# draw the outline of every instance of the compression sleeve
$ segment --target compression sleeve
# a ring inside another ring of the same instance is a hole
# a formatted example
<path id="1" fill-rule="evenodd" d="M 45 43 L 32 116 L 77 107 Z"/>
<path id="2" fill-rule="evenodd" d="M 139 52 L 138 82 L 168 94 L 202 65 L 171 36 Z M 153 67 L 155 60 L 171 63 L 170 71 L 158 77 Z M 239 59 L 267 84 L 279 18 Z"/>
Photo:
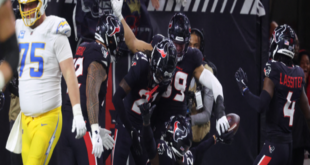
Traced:
<path id="1" fill-rule="evenodd" d="M 199 82 L 204 86 L 212 90 L 213 94 L 214 100 L 216 100 L 218 96 L 222 96 L 223 98 L 223 90 L 221 85 L 217 78 L 208 70 L 206 69 L 204 69 L 201 74 L 199 78 Z"/>
<path id="2" fill-rule="evenodd" d="M 15 33 L 9 37 L 6 41 L 2 42 L 0 42 L 0 49 L 5 56 L 5 59 L 9 64 L 13 73 L 15 73 L 17 71 L 17 67 L 19 62 L 19 49 L 16 35 Z"/>
<path id="3" fill-rule="evenodd" d="M 267 91 L 263 90 L 260 95 L 259 97 L 251 93 L 249 89 L 247 89 L 244 93 L 244 97 L 251 107 L 251 108 L 255 109 L 258 113 L 264 112 L 267 107 L 269 104 L 271 100 L 271 97 Z"/>
<path id="4" fill-rule="evenodd" d="M 157 152 L 156 149 L 156 145 L 152 130 L 150 126 L 150 125 L 146 126 L 143 126 L 143 135 L 144 143 L 147 153 L 149 159 L 151 160 L 155 157 Z"/>
<path id="5" fill-rule="evenodd" d="M 128 118 L 127 117 L 124 104 L 123 101 L 124 97 L 125 99 L 126 93 L 122 87 L 118 86 L 118 87 L 113 97 L 112 101 L 115 107 L 115 109 L 117 112 L 123 124 L 124 124 L 126 129 L 130 132 L 129 129 L 131 129 L 131 124 Z"/>
<path id="6" fill-rule="evenodd" d="M 196 115 L 191 115 L 192 126 L 193 125 L 200 125 L 208 123 L 210 119 L 213 106 L 214 102 L 213 94 L 211 90 L 205 87 L 203 87 L 204 92 L 203 93 L 203 111 L 200 113 L 194 114 Z"/>

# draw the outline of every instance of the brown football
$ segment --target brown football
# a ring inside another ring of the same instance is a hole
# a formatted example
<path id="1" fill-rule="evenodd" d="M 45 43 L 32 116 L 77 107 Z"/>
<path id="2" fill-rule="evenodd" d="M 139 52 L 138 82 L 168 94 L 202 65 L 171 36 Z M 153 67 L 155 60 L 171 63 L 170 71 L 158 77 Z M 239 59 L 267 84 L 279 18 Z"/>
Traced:
<path id="1" fill-rule="evenodd" d="M 231 113 L 226 115 L 228 121 L 230 125 L 230 127 L 228 131 L 229 131 L 233 130 L 235 135 L 239 127 L 240 123 L 240 119 L 239 115 L 238 115 L 234 113 Z"/>

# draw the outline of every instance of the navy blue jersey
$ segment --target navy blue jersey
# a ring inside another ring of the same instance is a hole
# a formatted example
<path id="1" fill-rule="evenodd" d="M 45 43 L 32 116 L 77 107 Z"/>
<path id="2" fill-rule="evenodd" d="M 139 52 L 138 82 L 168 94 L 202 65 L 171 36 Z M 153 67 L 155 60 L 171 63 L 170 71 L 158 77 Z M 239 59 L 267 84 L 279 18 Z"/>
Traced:
<path id="1" fill-rule="evenodd" d="M 172 150 L 173 149 L 166 144 L 168 143 L 163 140 L 156 140 L 158 157 L 159 159 L 159 164 L 162 165 L 193 165 L 194 162 L 193 157 L 193 156 L 190 150 L 187 151 L 184 155 L 182 160 L 177 161 L 177 160 Z M 152 163 L 148 162 L 147 165 L 149 165 Z"/>
<path id="2" fill-rule="evenodd" d="M 110 56 L 106 48 L 100 44 L 94 41 L 95 42 L 85 42 L 81 44 L 78 48 L 74 57 L 75 72 L 78 80 L 78 83 L 80 91 L 80 102 L 84 119 L 88 119 L 87 109 L 86 104 L 86 85 L 88 70 L 88 68 L 93 61 L 97 62 L 101 64 L 108 74 L 109 70 L 110 60 Z M 99 100 L 100 106 L 104 100 L 106 93 L 107 83 L 107 79 L 103 82 L 102 82 L 99 94 Z M 70 100 L 68 95 L 67 93 L 66 99 L 66 103 L 65 101 L 66 106 L 71 106 Z M 73 110 L 71 109 L 67 109 L 71 111 Z"/>
<path id="3" fill-rule="evenodd" d="M 169 120 L 170 117 L 174 115 L 186 115 L 187 106 L 185 99 L 185 94 L 188 90 L 193 74 L 194 70 L 198 67 L 202 65 L 202 56 L 201 52 L 197 49 L 189 47 L 187 52 L 184 56 L 182 61 L 178 62 L 175 75 L 171 83 L 168 87 L 165 93 L 164 93 L 159 101 L 152 117 L 152 123 L 156 122 L 163 123 Z"/>
<path id="4" fill-rule="evenodd" d="M 267 138 L 273 141 L 286 143 L 291 142 L 291 133 L 296 103 L 297 103 L 301 95 L 303 89 L 304 83 L 304 73 L 302 69 L 298 66 L 287 67 L 284 63 L 272 60 L 267 62 L 264 70 L 265 76 L 270 78 L 273 82 L 275 86 L 274 89 L 274 94 L 270 104 L 269 109 L 266 114 L 266 124 Z"/>
<path id="5" fill-rule="evenodd" d="M 128 73 L 124 78 L 128 85 L 130 86 L 131 90 L 125 98 L 124 101 L 124 105 L 130 121 L 135 127 L 142 127 L 142 119 L 140 110 L 138 106 L 146 102 L 147 102 L 147 97 L 146 95 L 151 89 L 148 88 L 149 86 L 148 78 L 150 70 L 149 62 L 147 56 L 141 52 L 137 52 L 133 57 L 132 61 L 132 65 Z M 155 100 L 156 97 L 158 93 L 156 95 L 156 93 L 152 95 L 154 96 L 151 101 Z"/>

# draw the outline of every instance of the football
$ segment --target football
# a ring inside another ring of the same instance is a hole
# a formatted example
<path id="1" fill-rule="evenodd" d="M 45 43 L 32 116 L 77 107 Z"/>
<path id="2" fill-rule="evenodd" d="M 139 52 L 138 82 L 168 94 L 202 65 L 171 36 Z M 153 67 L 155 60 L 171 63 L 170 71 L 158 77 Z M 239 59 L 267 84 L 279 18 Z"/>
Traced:
<path id="1" fill-rule="evenodd" d="M 229 131 L 233 130 L 235 135 L 239 127 L 240 123 L 240 119 L 239 115 L 238 115 L 234 113 L 231 113 L 226 115 L 228 121 L 230 125 L 230 127 L 228 131 Z"/>

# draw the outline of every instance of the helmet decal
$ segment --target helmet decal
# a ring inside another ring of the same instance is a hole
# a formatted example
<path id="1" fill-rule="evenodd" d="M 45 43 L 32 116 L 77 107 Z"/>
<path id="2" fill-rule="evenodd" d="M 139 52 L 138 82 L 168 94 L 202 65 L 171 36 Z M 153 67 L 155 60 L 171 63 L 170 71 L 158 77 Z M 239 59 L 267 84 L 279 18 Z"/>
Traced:
<path id="1" fill-rule="evenodd" d="M 173 138 L 175 142 L 178 142 L 178 140 L 181 140 L 187 136 L 187 130 L 184 126 L 183 129 L 183 130 L 179 128 L 178 123 L 179 125 L 179 121 L 175 121 L 174 124 L 174 129 Z"/>

